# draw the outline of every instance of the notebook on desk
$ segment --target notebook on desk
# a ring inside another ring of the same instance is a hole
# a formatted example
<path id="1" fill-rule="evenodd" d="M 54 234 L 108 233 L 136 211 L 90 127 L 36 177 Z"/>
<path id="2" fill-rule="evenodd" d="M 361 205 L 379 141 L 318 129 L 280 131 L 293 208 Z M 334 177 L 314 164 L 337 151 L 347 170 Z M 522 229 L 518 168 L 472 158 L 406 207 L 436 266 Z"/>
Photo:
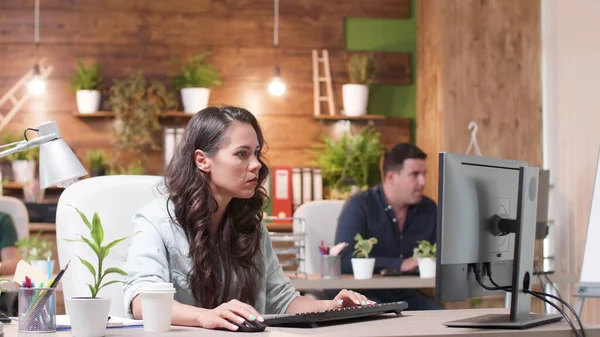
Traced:
<path id="1" fill-rule="evenodd" d="M 126 318 L 118 317 L 111 316 L 107 322 L 107 328 L 126 328 L 143 327 L 143 320 L 135 320 Z M 56 329 L 60 331 L 61 330 L 71 330 L 70 317 L 67 315 L 56 315 Z"/>
<path id="2" fill-rule="evenodd" d="M 348 307 L 317 312 L 293 314 L 267 315 L 263 315 L 265 320 L 264 323 L 268 326 L 297 327 L 310 327 L 314 328 L 329 323 L 348 323 L 358 319 L 371 317 L 375 318 L 383 314 L 391 313 L 395 313 L 398 317 L 401 316 L 402 311 L 408 308 L 407 302 L 401 301 L 399 302 L 394 302 L 370 305 L 366 306 Z"/>

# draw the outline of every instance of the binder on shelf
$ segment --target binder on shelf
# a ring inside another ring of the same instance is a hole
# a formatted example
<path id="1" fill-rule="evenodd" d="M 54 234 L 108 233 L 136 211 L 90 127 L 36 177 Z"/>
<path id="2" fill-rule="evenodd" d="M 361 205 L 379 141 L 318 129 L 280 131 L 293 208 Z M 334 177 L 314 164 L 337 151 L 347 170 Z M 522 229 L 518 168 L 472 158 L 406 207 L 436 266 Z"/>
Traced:
<path id="1" fill-rule="evenodd" d="M 272 184 L 272 180 L 271 175 L 268 175 L 264 181 L 263 186 L 265 190 L 267 195 L 271 200 L 267 200 L 265 205 L 264 206 L 264 213 L 265 217 L 271 216 L 273 215 L 272 210 L 272 202 L 273 204 L 272 197 L 272 192 L 271 188 Z"/>
<path id="2" fill-rule="evenodd" d="M 313 181 L 313 200 L 323 200 L 323 184 L 321 170 L 320 168 L 313 168 L 313 173 L 312 177 Z"/>
<path id="3" fill-rule="evenodd" d="M 302 168 L 302 203 L 308 202 L 312 200 L 313 200 L 312 195 L 312 169 L 310 168 Z"/>
<path id="4" fill-rule="evenodd" d="M 293 205 L 292 201 L 293 197 L 292 192 L 292 168 L 290 167 L 277 166 L 273 168 L 272 193 L 272 212 L 274 217 L 279 218 L 288 218 L 293 216 Z M 291 223 L 290 219 L 274 219 L 272 223 Z"/>
<path id="5" fill-rule="evenodd" d="M 293 204 L 293 208 L 294 210 L 302 204 L 302 177 L 301 168 L 292 168 L 292 182 Z"/>

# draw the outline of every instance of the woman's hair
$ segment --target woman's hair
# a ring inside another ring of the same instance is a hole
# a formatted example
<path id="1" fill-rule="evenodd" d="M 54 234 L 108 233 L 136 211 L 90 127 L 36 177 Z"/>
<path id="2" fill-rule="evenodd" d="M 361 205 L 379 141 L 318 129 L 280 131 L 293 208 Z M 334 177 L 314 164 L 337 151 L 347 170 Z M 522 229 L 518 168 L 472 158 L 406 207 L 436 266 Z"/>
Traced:
<path id="1" fill-rule="evenodd" d="M 197 301 L 205 308 L 213 308 L 234 298 L 253 306 L 257 296 L 257 281 L 260 274 L 255 256 L 260 252 L 262 209 L 268 197 L 262 184 L 268 175 L 269 170 L 261 159 L 264 142 L 262 131 L 255 117 L 247 110 L 236 107 L 224 107 L 208 107 L 195 114 L 189 122 L 173 157 L 166 170 L 165 185 L 174 209 L 175 220 L 169 211 L 170 216 L 183 228 L 189 243 L 189 253 L 193 261 L 193 267 L 188 276 L 192 293 Z M 221 230 L 217 236 L 212 235 L 210 230 L 213 216 L 218 206 L 209 189 L 209 176 L 196 166 L 194 158 L 194 151 L 200 149 L 209 157 L 214 156 L 219 150 L 228 128 L 235 122 L 250 124 L 256 132 L 259 144 L 258 160 L 262 165 L 259 171 L 257 187 L 253 196 L 248 199 L 232 198 L 224 213 Z"/>

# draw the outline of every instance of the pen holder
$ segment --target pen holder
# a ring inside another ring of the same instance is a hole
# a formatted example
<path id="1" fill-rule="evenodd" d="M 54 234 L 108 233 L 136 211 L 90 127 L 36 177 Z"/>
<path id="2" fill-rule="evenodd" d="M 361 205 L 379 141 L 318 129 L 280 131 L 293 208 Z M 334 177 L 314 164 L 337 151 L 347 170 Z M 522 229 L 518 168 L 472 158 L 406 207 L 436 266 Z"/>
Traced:
<path id="1" fill-rule="evenodd" d="M 19 332 L 46 333 L 56 332 L 56 318 L 55 311 L 56 307 L 55 294 L 55 288 L 18 288 L 18 304 Z"/>
<path id="2" fill-rule="evenodd" d="M 321 275 L 323 279 L 339 278 L 341 273 L 341 257 L 337 255 L 321 255 Z"/>

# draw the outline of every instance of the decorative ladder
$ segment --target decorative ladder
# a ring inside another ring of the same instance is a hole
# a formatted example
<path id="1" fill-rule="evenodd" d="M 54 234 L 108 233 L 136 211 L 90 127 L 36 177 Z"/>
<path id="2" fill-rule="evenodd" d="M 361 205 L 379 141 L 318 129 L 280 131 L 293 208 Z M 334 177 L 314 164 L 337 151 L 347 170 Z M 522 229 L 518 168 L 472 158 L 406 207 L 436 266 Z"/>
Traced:
<path id="1" fill-rule="evenodd" d="M 335 105 L 333 94 L 330 66 L 328 51 L 326 50 L 322 50 L 322 56 L 319 58 L 318 52 L 315 48 L 312 52 L 313 78 L 314 102 L 314 116 L 321 116 L 321 102 L 325 100 L 328 104 L 329 115 L 333 116 L 336 114 Z M 326 83 L 326 96 L 321 96 L 321 82 Z M 320 73 L 323 67 L 324 74 L 323 77 Z M 321 62 L 323 65 L 321 68 Z"/>
<path id="2" fill-rule="evenodd" d="M 30 69 L 23 77 L 0 98 L 0 111 L 4 111 L 3 107 L 12 102 L 12 107 L 8 106 L 10 110 L 5 114 L 0 114 L 0 131 L 5 127 L 22 107 L 30 97 L 30 94 L 27 88 L 27 83 L 33 75 L 33 69 Z M 39 76 L 41 80 L 46 80 L 49 75 L 53 70 L 53 66 L 46 66 L 45 64 L 46 58 L 40 60 L 38 64 L 40 72 Z M 19 98 L 16 97 L 17 92 L 21 87 L 26 92 Z"/>

